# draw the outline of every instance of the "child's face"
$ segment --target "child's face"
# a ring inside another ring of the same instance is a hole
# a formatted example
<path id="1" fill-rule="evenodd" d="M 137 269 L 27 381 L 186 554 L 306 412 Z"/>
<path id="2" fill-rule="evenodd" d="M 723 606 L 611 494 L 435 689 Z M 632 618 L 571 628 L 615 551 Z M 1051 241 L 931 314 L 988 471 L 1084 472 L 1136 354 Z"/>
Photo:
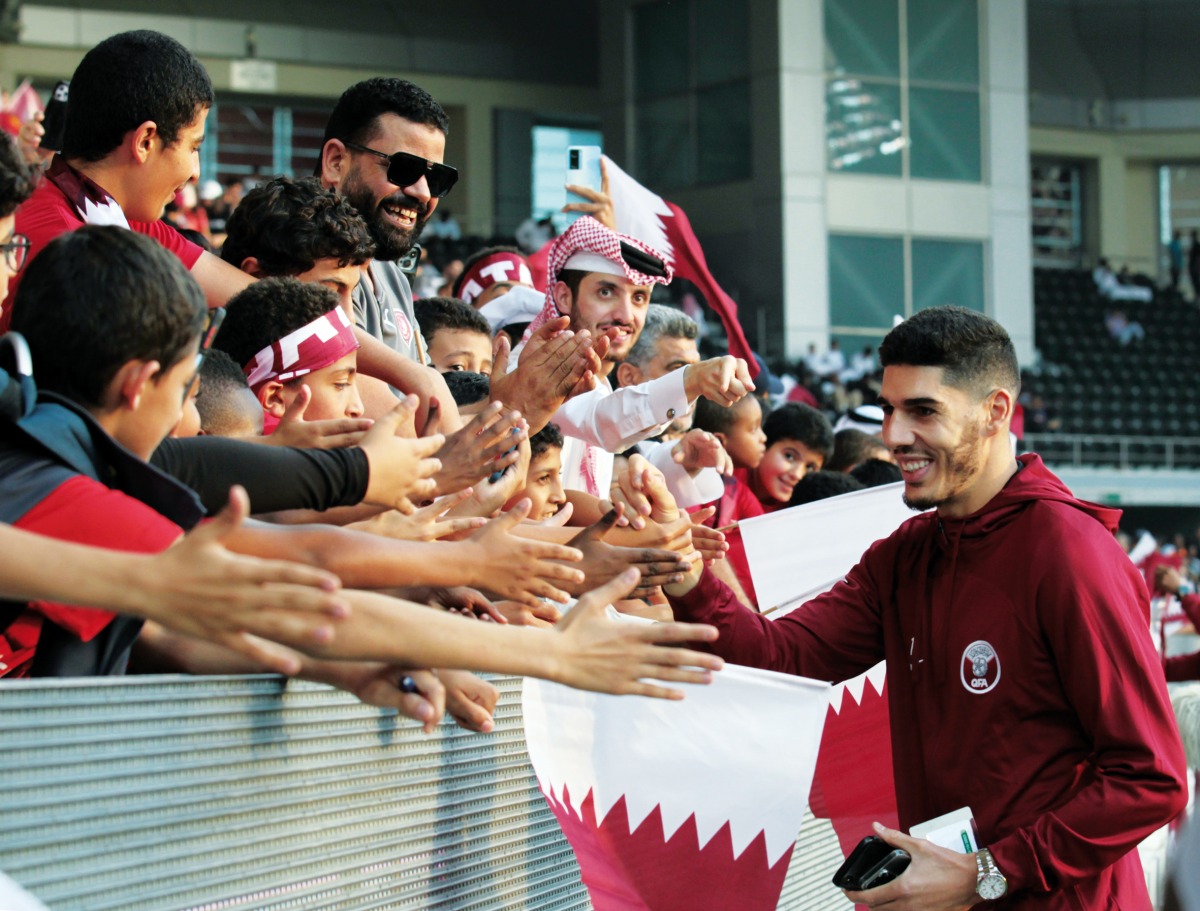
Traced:
<path id="1" fill-rule="evenodd" d="M 762 408 L 754 396 L 748 395 L 743 397 L 735 407 L 736 412 L 734 422 L 727 433 L 718 435 L 736 467 L 751 469 L 757 468 L 763 458 L 766 446 L 766 437 L 762 430 Z"/>
<path id="2" fill-rule="evenodd" d="M 492 364 L 492 340 L 486 335 L 475 330 L 442 328 L 437 331 L 429 342 L 429 357 L 437 372 L 466 371 L 481 373 L 490 373 Z"/>
<path id="3" fill-rule="evenodd" d="M 307 385 L 311 391 L 311 397 L 303 416 L 304 421 L 328 420 L 361 417 L 365 410 L 355 382 L 357 351 L 352 351 L 328 366 L 304 375 L 280 388 L 277 398 L 268 404 L 277 417 L 282 415 L 300 393 L 303 386 Z M 263 390 L 271 388 L 269 383 Z"/>
<path id="4" fill-rule="evenodd" d="M 528 497 L 532 502 L 528 518 L 537 522 L 554 516 L 565 502 L 566 498 L 561 478 L 561 447 L 552 446 L 531 461 L 527 472 L 525 488 L 514 496 L 504 508 L 508 509 L 517 500 Z"/>
<path id="5" fill-rule="evenodd" d="M 809 471 L 818 471 L 823 467 L 824 458 L 821 454 L 814 452 L 797 440 L 785 438 L 777 441 L 768 447 L 757 469 L 757 478 L 761 490 L 774 499 L 789 503 L 794 487 Z"/>

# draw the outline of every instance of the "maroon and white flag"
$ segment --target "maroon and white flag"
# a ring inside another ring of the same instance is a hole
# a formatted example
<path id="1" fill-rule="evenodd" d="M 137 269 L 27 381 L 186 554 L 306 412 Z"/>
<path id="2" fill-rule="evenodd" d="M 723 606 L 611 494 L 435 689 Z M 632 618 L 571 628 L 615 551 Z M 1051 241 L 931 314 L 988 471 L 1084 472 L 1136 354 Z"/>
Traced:
<path id="1" fill-rule="evenodd" d="M 543 793 L 573 848 L 595 911 L 673 911 L 680 908 L 736 908 L 740 911 L 772 911 L 776 908 L 806 807 L 831 689 L 826 683 L 727 664 L 710 686 L 684 686 L 686 698 L 680 702 L 584 692 L 530 678 L 524 682 L 523 713 L 529 755 Z"/>

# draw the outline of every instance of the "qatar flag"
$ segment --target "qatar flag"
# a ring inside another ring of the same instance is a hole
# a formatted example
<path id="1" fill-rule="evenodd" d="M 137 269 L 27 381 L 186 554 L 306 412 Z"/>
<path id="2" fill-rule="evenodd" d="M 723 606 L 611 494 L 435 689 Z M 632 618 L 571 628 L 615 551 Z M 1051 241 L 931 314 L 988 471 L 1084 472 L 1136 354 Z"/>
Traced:
<path id="1" fill-rule="evenodd" d="M 806 806 L 831 688 L 826 683 L 727 664 L 710 686 L 683 685 L 687 697 L 682 702 L 596 694 L 528 678 L 524 682 L 523 713 L 528 752 L 542 791 L 573 848 L 595 911 L 671 911 L 682 908 L 736 908 L 740 911 L 773 911 L 777 906 Z"/>
<path id="2" fill-rule="evenodd" d="M 833 497 L 746 520 L 740 524 L 752 577 L 763 604 L 780 605 L 767 615 L 776 620 L 840 582 L 872 543 L 888 536 L 915 514 L 902 500 L 902 482 Z M 844 853 L 850 853 L 876 820 L 894 828 L 898 827 L 885 667 L 882 662 L 865 673 L 833 688 L 810 799 L 813 815 L 831 821 Z M 805 548 L 795 548 L 796 540 L 806 541 Z"/>

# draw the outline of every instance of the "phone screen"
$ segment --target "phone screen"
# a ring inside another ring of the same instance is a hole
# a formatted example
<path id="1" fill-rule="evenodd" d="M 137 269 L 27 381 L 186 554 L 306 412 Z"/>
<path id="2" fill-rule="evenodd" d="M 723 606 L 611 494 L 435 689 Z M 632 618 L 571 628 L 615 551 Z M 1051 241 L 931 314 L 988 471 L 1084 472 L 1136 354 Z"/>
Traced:
<path id="1" fill-rule="evenodd" d="M 582 186 L 597 190 L 601 189 L 602 183 L 600 165 L 602 150 L 600 146 L 570 146 L 567 151 L 567 164 L 566 183 Z M 581 202 L 590 202 L 583 197 L 571 192 L 566 192 L 566 203 Z M 580 217 L 579 212 L 568 212 L 563 215 L 564 226 L 569 225 Z"/>

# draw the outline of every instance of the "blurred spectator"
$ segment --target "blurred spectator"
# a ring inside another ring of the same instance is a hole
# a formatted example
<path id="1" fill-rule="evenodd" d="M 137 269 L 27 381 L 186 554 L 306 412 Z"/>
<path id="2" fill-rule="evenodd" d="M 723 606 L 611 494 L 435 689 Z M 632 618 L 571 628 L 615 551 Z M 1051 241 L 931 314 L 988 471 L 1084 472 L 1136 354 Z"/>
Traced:
<path id="1" fill-rule="evenodd" d="M 1105 326 L 1111 338 L 1124 347 L 1135 341 L 1141 342 L 1145 337 L 1145 330 L 1138 321 L 1129 321 L 1123 311 L 1116 309 L 1108 311 L 1105 320 Z"/>
<path id="2" fill-rule="evenodd" d="M 880 459 L 892 461 L 892 456 L 888 448 L 880 438 L 853 427 L 845 427 L 835 432 L 833 451 L 822 470 L 846 473 L 868 459 Z"/>
<path id="3" fill-rule="evenodd" d="M 797 506 L 864 489 L 864 485 L 849 475 L 835 471 L 820 470 L 806 474 L 796 485 L 793 491 L 789 506 Z"/>
<path id="4" fill-rule="evenodd" d="M 1178 291 L 1184 264 L 1184 256 L 1180 230 L 1174 229 L 1167 247 L 1170 275 L 1169 288 L 1173 291 Z"/>
<path id="5" fill-rule="evenodd" d="M 1123 284 L 1111 270 L 1108 260 L 1102 257 L 1098 261 L 1093 273 L 1093 279 L 1101 296 L 1111 300 L 1127 300 L 1149 302 L 1153 300 L 1153 293 L 1151 289 L 1143 286 Z"/>

